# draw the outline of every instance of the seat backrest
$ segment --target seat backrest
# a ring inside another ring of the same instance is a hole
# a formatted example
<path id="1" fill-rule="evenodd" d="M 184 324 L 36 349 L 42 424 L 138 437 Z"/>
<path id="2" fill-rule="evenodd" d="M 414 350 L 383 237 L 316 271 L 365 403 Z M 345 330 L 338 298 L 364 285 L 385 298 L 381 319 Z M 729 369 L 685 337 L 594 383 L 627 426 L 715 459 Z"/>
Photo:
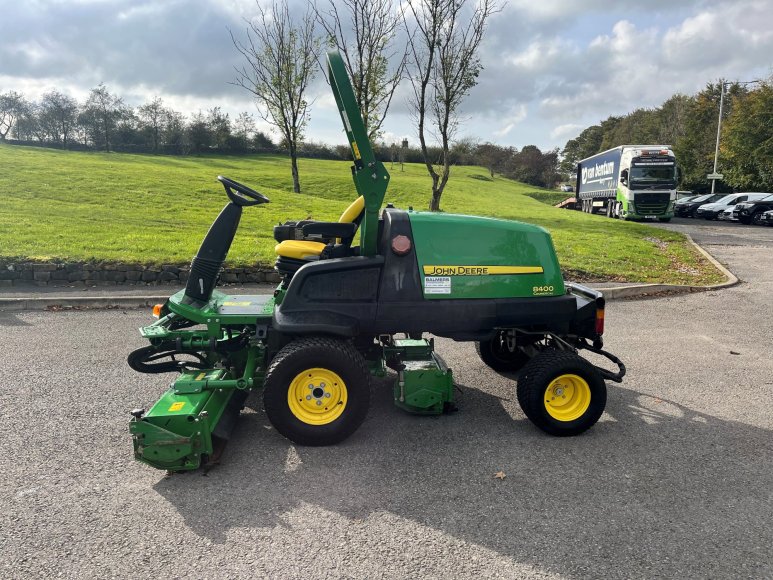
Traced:
<path id="1" fill-rule="evenodd" d="M 360 196 L 352 202 L 341 215 L 337 223 L 355 223 L 359 226 L 364 212 L 365 204 L 364 196 Z M 340 244 L 351 245 L 354 236 L 345 239 L 337 238 L 335 243 Z"/>
<path id="2" fill-rule="evenodd" d="M 365 205 L 365 201 L 363 196 L 359 196 L 356 200 L 351 203 L 341 215 L 337 223 L 352 223 L 357 222 L 364 209 Z"/>

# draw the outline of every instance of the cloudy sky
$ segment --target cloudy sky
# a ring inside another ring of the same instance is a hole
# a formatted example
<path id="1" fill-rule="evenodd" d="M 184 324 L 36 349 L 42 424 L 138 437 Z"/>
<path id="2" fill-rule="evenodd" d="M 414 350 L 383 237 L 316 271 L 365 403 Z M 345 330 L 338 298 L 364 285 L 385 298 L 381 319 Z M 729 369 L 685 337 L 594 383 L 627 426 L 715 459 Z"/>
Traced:
<path id="1" fill-rule="evenodd" d="M 492 17 L 481 55 L 485 69 L 466 102 L 461 135 L 518 147 L 531 143 L 543 148 L 560 147 L 585 127 L 613 114 L 622 114 L 639 107 L 657 106 L 675 92 L 693 93 L 717 78 L 745 81 L 773 74 L 773 2 L 769 0 L 636 0 L 509 0 L 504 9 Z M 101 81 L 135 107 L 157 94 L 169 106 L 186 113 L 218 106 L 232 114 L 256 110 L 245 90 L 230 84 L 242 57 L 234 49 L 228 30 L 243 35 L 244 19 L 255 15 L 255 0 L 0 0 L 0 91 L 17 90 L 34 99 L 54 87 L 82 100 Z M 311 91 L 316 98 L 307 135 L 312 139 L 332 143 L 343 142 L 340 124 L 323 80 L 319 78 Z M 388 140 L 406 137 L 415 143 L 403 92 L 397 98 L 384 127 Z M 302 11 L 306 0 L 289 0 Z"/>

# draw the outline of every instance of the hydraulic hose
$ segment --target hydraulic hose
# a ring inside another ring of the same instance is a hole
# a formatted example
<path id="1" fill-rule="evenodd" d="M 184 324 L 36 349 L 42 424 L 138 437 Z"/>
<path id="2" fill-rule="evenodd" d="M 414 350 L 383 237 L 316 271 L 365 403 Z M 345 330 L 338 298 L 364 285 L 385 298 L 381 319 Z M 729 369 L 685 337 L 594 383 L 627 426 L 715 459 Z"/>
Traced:
<path id="1" fill-rule="evenodd" d="M 179 339 L 174 341 L 165 341 L 157 345 L 152 345 L 140 348 L 129 354 L 127 362 L 132 369 L 138 372 L 155 374 L 156 373 L 181 372 L 189 368 L 208 368 L 212 366 L 207 362 L 206 358 L 198 349 L 186 348 L 182 345 L 182 341 Z M 210 347 L 213 352 L 222 353 L 227 353 L 239 351 L 245 347 L 248 337 L 247 333 L 242 333 L 234 337 L 220 341 L 213 341 Z M 188 355 L 198 360 L 175 360 L 174 355 Z M 170 360 L 159 362 L 163 358 L 169 358 Z"/>

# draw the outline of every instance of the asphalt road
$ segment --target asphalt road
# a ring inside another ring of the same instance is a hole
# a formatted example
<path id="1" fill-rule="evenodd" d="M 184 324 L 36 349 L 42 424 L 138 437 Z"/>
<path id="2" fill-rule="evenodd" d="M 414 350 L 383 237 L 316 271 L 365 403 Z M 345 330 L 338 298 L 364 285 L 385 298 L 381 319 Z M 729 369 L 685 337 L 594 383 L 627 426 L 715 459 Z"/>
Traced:
<path id="1" fill-rule="evenodd" d="M 458 414 L 434 418 L 411 417 L 392 407 L 388 382 L 377 383 L 370 415 L 357 434 L 333 448 L 296 448 L 271 429 L 259 404 L 244 412 L 222 464 L 207 474 L 165 475 L 133 461 L 128 433 L 129 409 L 152 404 L 164 388 L 165 378 L 134 374 L 124 363 L 127 352 L 142 343 L 135 329 L 149 320 L 149 313 L 132 311 L 30 312 L 0 314 L 0 423 L 0 575 L 5 578 L 75 577 L 318 578 L 492 577 L 511 578 L 760 578 L 773 576 L 773 417 L 769 406 L 773 397 L 770 290 L 773 285 L 773 229 L 683 221 L 666 226 L 686 229 L 741 278 L 742 284 L 728 290 L 659 299 L 610 303 L 607 313 L 607 347 L 626 361 L 629 372 L 622 387 L 610 385 L 607 412 L 593 429 L 579 438 L 557 439 L 539 433 L 524 417 L 515 401 L 514 382 L 484 367 L 469 344 L 438 341 L 463 390 Z"/>

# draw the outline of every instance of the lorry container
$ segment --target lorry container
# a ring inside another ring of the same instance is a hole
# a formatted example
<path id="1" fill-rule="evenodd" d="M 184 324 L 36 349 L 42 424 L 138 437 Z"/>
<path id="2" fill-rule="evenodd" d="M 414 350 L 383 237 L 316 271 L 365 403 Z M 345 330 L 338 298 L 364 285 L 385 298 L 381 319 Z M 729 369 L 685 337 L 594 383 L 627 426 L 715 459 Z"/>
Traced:
<path id="1" fill-rule="evenodd" d="M 577 166 L 576 193 L 577 204 L 581 210 L 590 213 L 602 213 L 609 217 L 631 220 L 655 219 L 666 222 L 673 218 L 678 176 L 678 169 L 673 151 L 669 145 L 622 145 L 579 161 Z"/>

